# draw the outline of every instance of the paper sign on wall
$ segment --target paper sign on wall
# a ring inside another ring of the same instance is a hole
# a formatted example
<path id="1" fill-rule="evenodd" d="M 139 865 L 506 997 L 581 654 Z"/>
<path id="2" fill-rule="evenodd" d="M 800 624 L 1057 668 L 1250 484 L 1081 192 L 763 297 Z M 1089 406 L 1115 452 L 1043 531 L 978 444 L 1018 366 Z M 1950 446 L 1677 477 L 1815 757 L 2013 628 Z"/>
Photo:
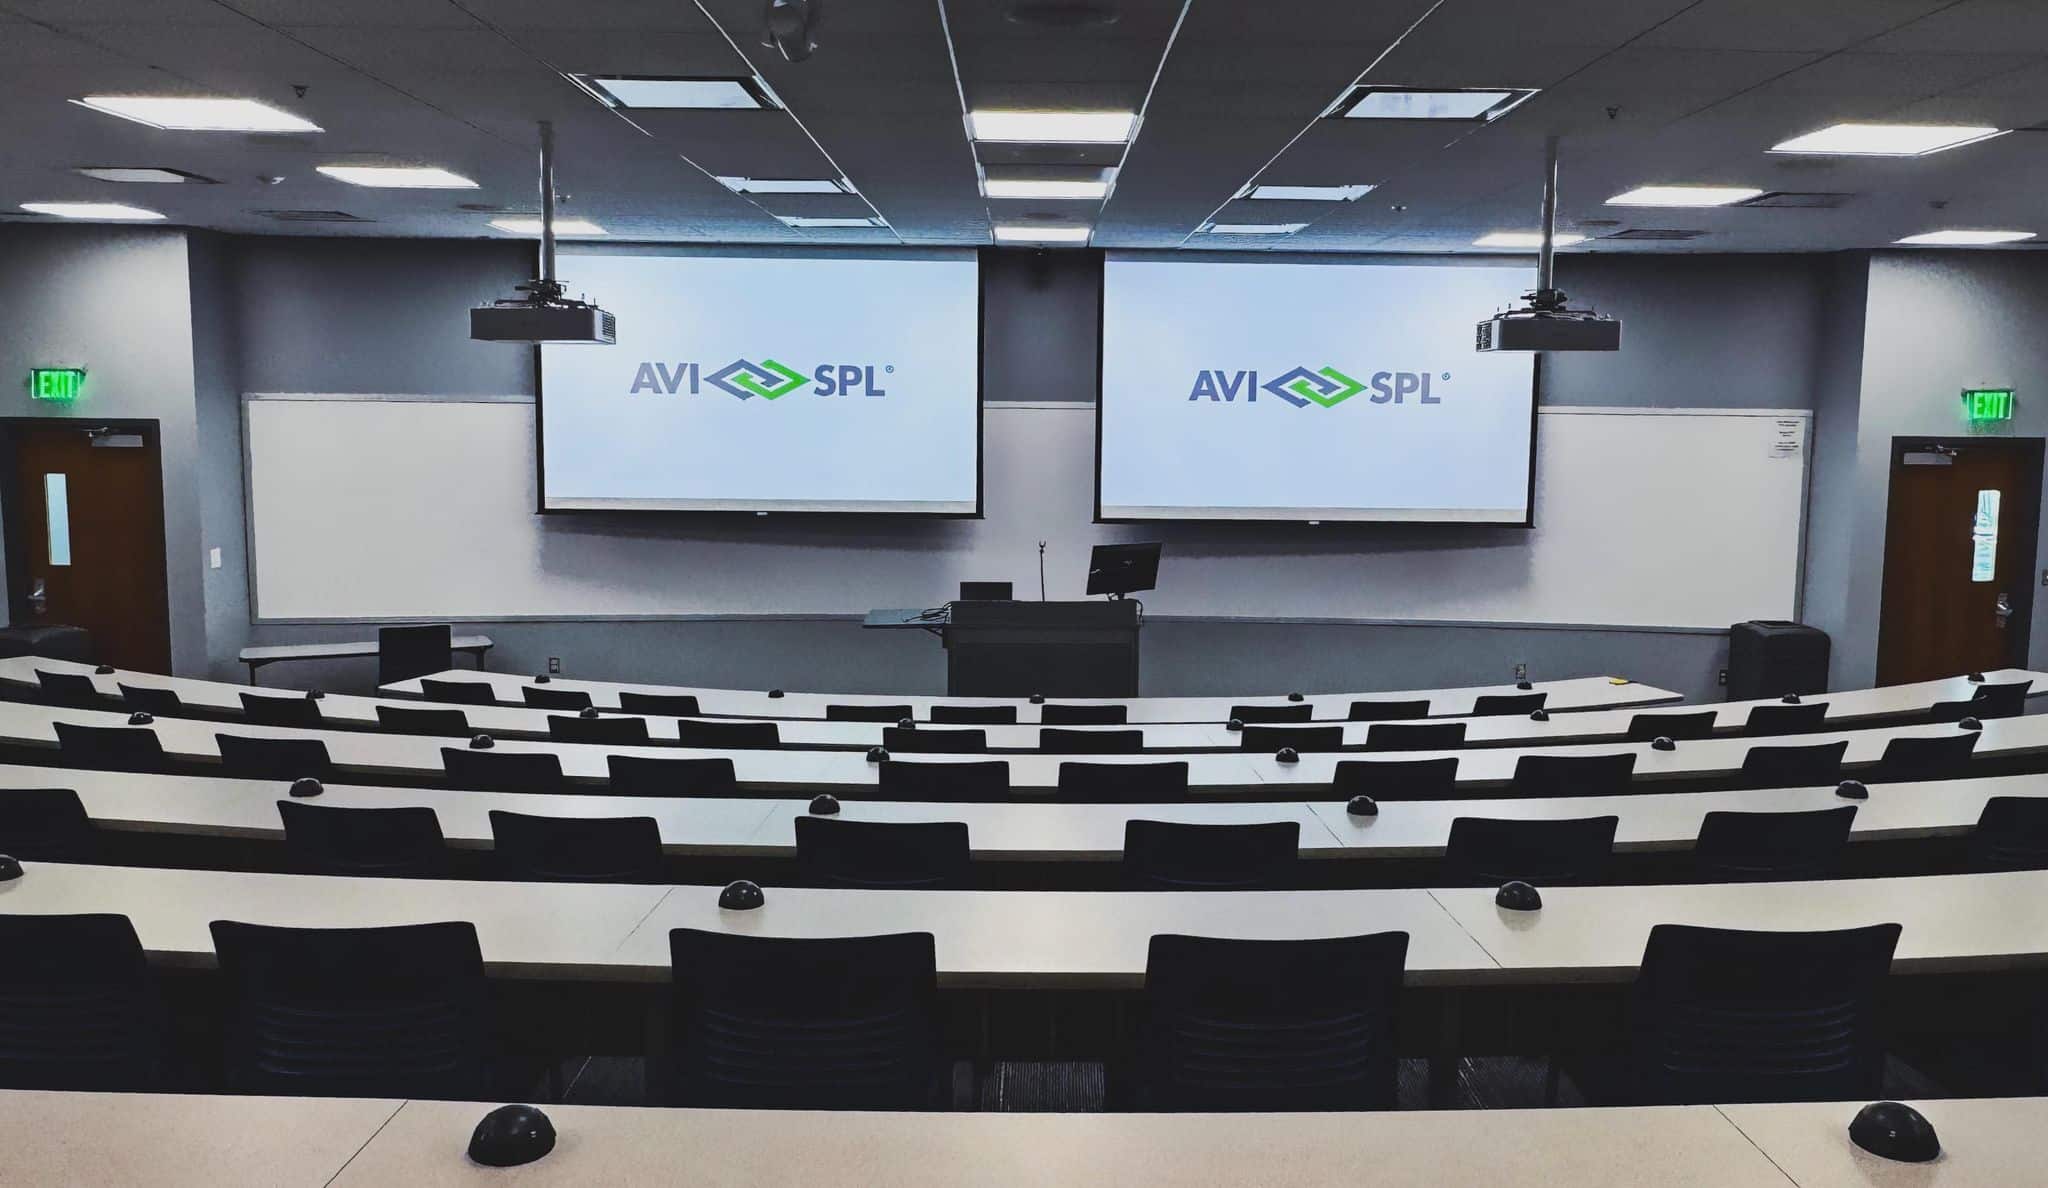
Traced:
<path id="1" fill-rule="evenodd" d="M 1770 457 L 1778 459 L 1795 459 L 1803 457 L 1806 421 L 1801 418 L 1780 418 L 1773 421 L 1774 431 L 1770 447 Z"/>

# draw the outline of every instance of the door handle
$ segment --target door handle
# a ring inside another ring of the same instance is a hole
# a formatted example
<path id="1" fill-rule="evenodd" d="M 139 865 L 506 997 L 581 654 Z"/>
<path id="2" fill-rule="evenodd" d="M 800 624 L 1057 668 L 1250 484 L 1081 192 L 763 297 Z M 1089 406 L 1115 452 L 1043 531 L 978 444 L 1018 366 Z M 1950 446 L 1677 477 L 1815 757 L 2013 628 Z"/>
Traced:
<path id="1" fill-rule="evenodd" d="M 34 578 L 27 597 L 33 614 L 39 616 L 45 614 L 47 609 L 47 599 L 45 581 L 41 578 Z"/>
<path id="2" fill-rule="evenodd" d="M 1997 595 L 1994 612 L 1998 627 L 2002 629 L 2006 627 L 2009 619 L 2013 612 L 2013 606 L 2007 593 L 2002 592 Z"/>

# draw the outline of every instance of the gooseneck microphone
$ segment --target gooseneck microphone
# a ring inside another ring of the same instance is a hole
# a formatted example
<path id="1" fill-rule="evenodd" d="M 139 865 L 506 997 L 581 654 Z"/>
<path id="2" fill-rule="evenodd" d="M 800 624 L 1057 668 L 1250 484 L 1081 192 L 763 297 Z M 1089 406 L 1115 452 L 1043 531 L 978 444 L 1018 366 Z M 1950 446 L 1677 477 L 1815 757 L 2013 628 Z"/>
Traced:
<path id="1" fill-rule="evenodd" d="M 1038 543 L 1039 565 L 1039 573 L 1041 593 L 1041 602 L 1046 601 L 1045 573 L 1045 553 L 1047 546 L 1047 541 L 1041 539 Z"/>

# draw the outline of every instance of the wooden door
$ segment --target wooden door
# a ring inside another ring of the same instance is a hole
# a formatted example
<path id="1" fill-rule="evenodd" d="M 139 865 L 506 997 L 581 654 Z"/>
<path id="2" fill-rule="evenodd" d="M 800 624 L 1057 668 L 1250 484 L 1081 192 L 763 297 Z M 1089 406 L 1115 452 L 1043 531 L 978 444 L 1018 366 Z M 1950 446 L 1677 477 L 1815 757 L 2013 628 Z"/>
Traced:
<path id="1" fill-rule="evenodd" d="M 87 432 L 88 426 L 11 426 L 13 479 L 6 519 L 11 540 L 9 587 L 15 625 L 64 624 L 88 630 L 97 661 L 142 671 L 170 673 L 170 646 L 160 458 L 153 432 Z"/>
<path id="2" fill-rule="evenodd" d="M 1954 442 L 1899 441 L 1893 452 L 1884 562 L 1877 677 L 1879 684 L 1919 681 L 2026 663 L 2041 484 L 2040 439 Z"/>

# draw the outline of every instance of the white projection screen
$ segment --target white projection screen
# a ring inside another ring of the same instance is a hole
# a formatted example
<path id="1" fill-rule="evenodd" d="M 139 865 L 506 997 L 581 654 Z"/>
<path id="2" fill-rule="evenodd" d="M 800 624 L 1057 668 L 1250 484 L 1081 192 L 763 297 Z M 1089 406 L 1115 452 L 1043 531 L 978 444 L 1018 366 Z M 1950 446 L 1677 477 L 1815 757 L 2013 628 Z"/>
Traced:
<path id="1" fill-rule="evenodd" d="M 584 293 L 617 317 L 616 346 L 549 344 L 540 347 L 539 490 L 541 511 L 621 510 L 900 513 L 965 516 L 980 515 L 979 300 L 977 261 L 972 252 L 804 255 L 643 248 L 563 254 L 558 272 L 572 293 Z"/>
<path id="2" fill-rule="evenodd" d="M 1533 287 L 1533 267 L 1479 264 L 1464 266 L 1328 262 L 1179 260 L 1113 255 L 1104 264 L 1097 481 L 1097 519 L 1384 521 L 1530 524 L 1535 396 L 1533 355 L 1476 352 L 1474 324 Z"/>

